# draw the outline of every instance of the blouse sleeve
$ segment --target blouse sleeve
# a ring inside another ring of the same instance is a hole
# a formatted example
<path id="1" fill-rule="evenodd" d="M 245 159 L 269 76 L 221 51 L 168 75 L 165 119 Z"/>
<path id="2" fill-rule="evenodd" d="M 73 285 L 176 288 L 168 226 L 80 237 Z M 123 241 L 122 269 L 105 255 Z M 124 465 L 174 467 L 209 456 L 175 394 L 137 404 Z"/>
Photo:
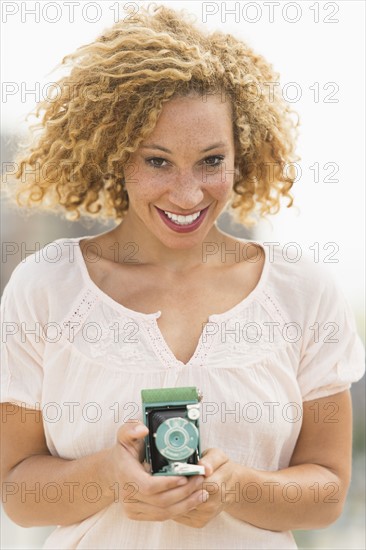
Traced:
<path id="1" fill-rule="evenodd" d="M 44 349 L 44 345 L 42 325 L 40 321 L 40 314 L 45 302 L 45 297 L 36 287 L 30 276 L 29 270 L 24 264 L 20 264 L 13 272 L 11 277 L 3 292 L 0 309 L 1 313 L 1 402 L 9 402 L 33 409 L 38 408 L 41 401 L 43 374 L 42 360 Z"/>
<path id="2" fill-rule="evenodd" d="M 308 315 L 305 323 L 300 362 L 297 379 L 301 392 L 303 401 L 307 401 L 328 396 L 349 389 L 352 383 L 361 379 L 365 371 L 365 348 L 357 332 L 354 315 L 343 294 L 327 271 L 323 270 L 317 273 L 309 300 Z"/>

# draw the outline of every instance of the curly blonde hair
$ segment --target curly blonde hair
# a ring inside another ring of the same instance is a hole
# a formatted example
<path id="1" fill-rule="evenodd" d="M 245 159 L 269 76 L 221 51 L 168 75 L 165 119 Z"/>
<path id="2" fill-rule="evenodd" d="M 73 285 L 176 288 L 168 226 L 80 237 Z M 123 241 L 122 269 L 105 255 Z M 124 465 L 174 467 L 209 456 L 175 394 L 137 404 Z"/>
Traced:
<path id="1" fill-rule="evenodd" d="M 292 206 L 293 198 L 290 191 L 295 179 L 291 164 L 300 158 L 294 152 L 298 122 L 293 120 L 294 113 L 275 86 L 273 96 L 263 93 L 266 83 L 278 82 L 278 75 L 264 58 L 232 35 L 216 31 L 208 34 L 196 26 L 189 13 L 150 3 L 135 14 L 118 22 L 91 43 L 77 49 L 75 53 L 65 56 L 60 65 L 72 66 L 70 74 L 57 82 L 57 96 L 38 104 L 34 115 L 42 121 L 35 126 L 41 133 L 17 160 L 16 183 L 13 196 L 19 206 L 37 206 L 43 209 L 66 213 L 68 219 L 79 219 L 80 215 L 96 217 L 100 220 L 122 220 L 128 208 L 128 196 L 124 186 L 124 173 L 130 155 L 153 130 L 165 103 L 174 97 L 195 94 L 202 96 L 221 93 L 232 104 L 236 172 L 230 205 L 235 219 L 248 227 L 256 222 L 250 214 L 256 211 L 261 217 L 279 211 L 281 196 L 289 199 L 288 207 Z"/>

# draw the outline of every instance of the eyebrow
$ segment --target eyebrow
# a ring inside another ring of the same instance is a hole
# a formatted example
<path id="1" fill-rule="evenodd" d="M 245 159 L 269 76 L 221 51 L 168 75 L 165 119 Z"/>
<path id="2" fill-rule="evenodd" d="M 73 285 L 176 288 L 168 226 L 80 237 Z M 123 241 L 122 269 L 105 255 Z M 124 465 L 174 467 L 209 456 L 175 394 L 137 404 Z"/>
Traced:
<path id="1" fill-rule="evenodd" d="M 146 144 L 141 146 L 141 148 L 152 148 L 161 150 L 168 153 L 173 153 L 170 150 L 160 145 L 152 143 L 153 144 Z M 203 153 L 216 148 L 219 147 L 223 147 L 223 146 L 227 147 L 227 143 L 222 141 L 211 145 L 199 152 Z"/>

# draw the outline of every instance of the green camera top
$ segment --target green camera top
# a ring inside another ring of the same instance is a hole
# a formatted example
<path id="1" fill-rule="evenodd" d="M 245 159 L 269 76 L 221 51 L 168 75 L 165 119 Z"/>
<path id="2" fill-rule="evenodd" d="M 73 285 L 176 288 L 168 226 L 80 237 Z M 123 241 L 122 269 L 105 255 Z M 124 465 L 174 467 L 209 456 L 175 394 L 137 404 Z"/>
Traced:
<path id="1" fill-rule="evenodd" d="M 171 388 L 166 388 L 146 389 L 141 391 L 142 402 L 143 404 L 147 403 L 157 405 L 161 404 L 164 405 L 168 403 L 171 404 L 184 402 L 189 403 L 198 403 L 201 399 L 201 392 L 195 387 L 175 387 Z"/>

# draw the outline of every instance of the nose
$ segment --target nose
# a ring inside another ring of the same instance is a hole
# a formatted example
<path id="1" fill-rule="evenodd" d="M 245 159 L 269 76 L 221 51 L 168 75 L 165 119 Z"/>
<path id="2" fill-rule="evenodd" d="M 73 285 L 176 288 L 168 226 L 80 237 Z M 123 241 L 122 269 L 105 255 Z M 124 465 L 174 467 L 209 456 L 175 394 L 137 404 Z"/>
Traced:
<path id="1" fill-rule="evenodd" d="M 185 178 L 176 178 L 171 187 L 169 194 L 169 200 L 171 204 L 176 206 L 180 209 L 185 210 L 190 210 L 201 204 L 204 197 L 204 194 L 202 188 L 202 182 L 194 179 L 192 175 Z"/>

